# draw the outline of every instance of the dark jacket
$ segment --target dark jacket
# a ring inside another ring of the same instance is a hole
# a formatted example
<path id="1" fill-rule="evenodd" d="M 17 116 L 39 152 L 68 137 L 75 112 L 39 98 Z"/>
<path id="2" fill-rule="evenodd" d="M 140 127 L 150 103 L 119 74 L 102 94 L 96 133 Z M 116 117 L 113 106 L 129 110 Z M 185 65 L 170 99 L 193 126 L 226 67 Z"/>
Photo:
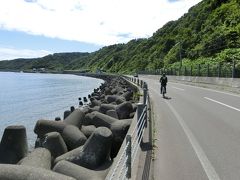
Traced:
<path id="1" fill-rule="evenodd" d="M 160 79 L 160 82 L 162 86 L 166 86 L 168 81 L 167 77 L 166 76 L 162 76 Z"/>

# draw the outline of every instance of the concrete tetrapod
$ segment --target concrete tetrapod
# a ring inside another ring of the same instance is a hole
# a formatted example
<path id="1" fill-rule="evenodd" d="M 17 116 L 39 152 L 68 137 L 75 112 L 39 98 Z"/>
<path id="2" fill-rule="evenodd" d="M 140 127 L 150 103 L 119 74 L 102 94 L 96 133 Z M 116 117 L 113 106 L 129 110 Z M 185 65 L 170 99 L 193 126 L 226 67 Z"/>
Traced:
<path id="1" fill-rule="evenodd" d="M 79 127 L 77 128 L 81 128 L 81 126 L 85 116 L 85 113 L 80 109 L 75 109 L 65 120 L 64 118 L 64 122 L 69 125 L 73 125 Z"/>
<path id="2" fill-rule="evenodd" d="M 9 127 L 5 128 L 1 141 L 0 148 L 0 163 L 12 164 L 16 164 L 16 163 L 27 155 L 28 151 L 27 139 L 26 134 L 26 128 L 23 126 L 7 126 Z"/>
<path id="3" fill-rule="evenodd" d="M 73 149 L 80 146 L 84 144 L 87 138 L 85 136 L 79 129 L 79 128 L 73 125 L 66 125 L 68 124 L 64 121 L 60 121 L 42 120 L 38 120 L 35 126 L 34 131 L 38 136 L 39 137 L 36 144 L 36 147 L 41 146 L 44 140 L 45 134 L 52 132 L 57 132 L 61 134 L 65 142 L 69 149 Z M 76 114 L 79 113 L 79 114 L 83 114 L 83 112 L 81 111 L 76 111 L 78 112 L 74 115 L 75 110 L 70 116 L 66 119 L 68 123 L 72 122 L 76 122 L 79 124 L 78 125 L 82 126 L 82 121 L 80 124 Z M 83 117 L 81 115 L 81 122 Z M 69 117 L 69 122 L 68 120 Z M 73 113 L 73 117 L 72 115 Z"/>
<path id="4" fill-rule="evenodd" d="M 131 91 L 126 91 L 128 92 L 124 92 L 121 96 L 125 98 L 127 101 L 131 100 L 133 96 L 133 92 Z"/>
<path id="5" fill-rule="evenodd" d="M 71 111 L 69 110 L 65 110 L 67 111 L 64 111 L 63 119 L 67 118 L 71 113 Z"/>
<path id="6" fill-rule="evenodd" d="M 38 179 L 45 180 L 75 180 L 77 179 L 68 176 L 53 172 L 53 171 L 48 170 L 40 168 L 31 167 L 22 165 L 14 165 L 4 164 L 0 164 L 0 179 L 3 180 L 40 180 Z"/>
<path id="7" fill-rule="evenodd" d="M 90 107 L 88 106 L 84 106 L 80 108 L 82 109 L 81 110 L 86 114 L 90 112 Z"/>
<path id="8" fill-rule="evenodd" d="M 111 117 L 100 112 L 96 111 L 93 112 L 89 113 L 85 116 L 84 126 L 85 125 L 93 125 L 97 127 L 102 127 L 100 126 L 106 127 L 110 129 L 111 128 L 111 124 L 117 121 L 117 119 Z"/>
<path id="9" fill-rule="evenodd" d="M 114 158 L 117 154 L 120 147 L 131 124 L 132 120 L 130 119 L 119 120 L 99 112 L 93 112 L 88 114 L 87 113 L 85 120 L 86 120 L 85 124 L 92 125 L 90 124 L 97 126 L 95 127 L 100 127 L 102 126 L 107 127 L 112 131 L 113 135 L 113 140 L 111 153 L 111 157 Z"/>
<path id="10" fill-rule="evenodd" d="M 123 140 L 125 136 L 130 125 L 132 121 L 131 119 L 125 119 L 119 120 L 115 118 L 109 116 L 99 112 L 95 111 L 95 112 L 90 113 L 86 115 L 84 124 L 87 125 L 93 125 L 97 127 L 99 127 L 103 126 L 108 128 L 112 131 L 114 136 L 119 136 L 123 138 Z"/>
<path id="11" fill-rule="evenodd" d="M 95 170 L 91 170 L 75 164 L 68 161 L 63 160 L 59 162 L 54 166 L 53 171 L 69 176 L 76 178 L 78 180 L 104 180 L 106 177 L 110 167 L 111 167 L 112 162 L 108 161 L 102 165 L 102 166 Z"/>
<path id="12" fill-rule="evenodd" d="M 67 125 L 64 129 L 62 133 L 62 136 L 64 140 L 67 145 L 69 150 L 75 149 L 76 148 L 82 145 L 86 142 L 87 139 L 85 135 L 80 131 L 78 127 L 71 125 Z"/>
<path id="13" fill-rule="evenodd" d="M 29 154 L 18 163 L 18 164 L 27 166 L 32 167 L 47 169 L 51 170 L 51 154 L 49 150 L 44 148 L 36 148 Z"/>
<path id="14" fill-rule="evenodd" d="M 109 87 L 105 87 L 104 90 L 104 94 L 107 95 L 112 95 L 111 89 Z"/>
<path id="15" fill-rule="evenodd" d="M 66 153 L 56 158 L 54 164 L 55 164 L 62 160 L 66 160 L 71 162 L 89 169 L 93 170 L 97 168 L 110 159 L 109 154 L 110 156 L 110 151 L 112 143 L 112 137 L 113 139 L 112 133 L 108 128 L 104 127 L 98 127 L 94 132 L 89 138 L 84 145 L 80 147 Z"/>
<path id="16" fill-rule="evenodd" d="M 107 112 L 106 110 L 106 115 L 107 115 L 114 118 L 119 119 L 118 115 L 116 110 L 108 110 Z"/>
<path id="17" fill-rule="evenodd" d="M 116 106 L 116 111 L 118 115 L 119 119 L 126 119 L 130 118 L 130 113 L 134 112 L 133 111 L 133 108 L 132 103 L 131 103 L 127 101 L 125 102 L 124 102 Z"/>
<path id="18" fill-rule="evenodd" d="M 119 89 L 115 88 L 114 87 L 111 91 L 111 94 L 114 95 L 118 93 L 119 91 Z"/>
<path id="19" fill-rule="evenodd" d="M 99 111 L 100 107 L 101 106 L 95 106 L 89 109 L 89 114 L 90 112 Z"/>
<path id="20" fill-rule="evenodd" d="M 83 124 L 81 130 L 83 133 L 87 138 L 91 136 L 92 134 L 96 129 L 97 128 L 93 125 L 85 126 Z"/>
<path id="21" fill-rule="evenodd" d="M 99 113 L 100 112 L 104 114 L 107 114 L 105 113 L 109 110 L 115 110 L 116 109 L 116 105 L 110 104 L 101 104 L 99 109 Z"/>
<path id="22" fill-rule="evenodd" d="M 98 93 L 95 93 L 94 92 L 89 96 L 91 97 L 89 99 L 93 98 L 97 100 L 101 99 L 100 98 L 100 94 L 101 95 L 98 91 Z"/>
<path id="23" fill-rule="evenodd" d="M 61 118 L 59 117 L 55 117 L 55 121 L 61 121 Z"/>
<path id="24" fill-rule="evenodd" d="M 112 117 L 114 117 L 118 119 L 127 119 L 131 116 L 129 115 L 134 111 L 132 103 L 131 103 L 127 101 L 126 101 L 122 103 L 117 105 L 109 104 L 101 104 L 100 109 L 99 107 L 99 112 L 104 113 L 102 114 L 107 114 L 108 111 L 108 114 Z M 113 111 L 116 110 L 115 112 Z"/>
<path id="25" fill-rule="evenodd" d="M 67 146 L 66 145 L 61 135 L 57 132 L 52 132 L 45 134 L 45 135 L 43 139 L 42 146 L 43 147 L 49 150 L 51 153 L 52 158 L 54 159 L 59 156 L 67 152 L 68 152 Z"/>
<path id="26" fill-rule="evenodd" d="M 38 136 L 39 137 L 44 137 L 45 135 L 46 134 L 50 132 L 57 132 L 61 134 L 66 125 L 64 122 L 60 121 L 44 120 L 38 120 L 35 126 L 34 131 Z"/>
<path id="27" fill-rule="evenodd" d="M 123 97 L 118 95 L 108 95 L 105 97 L 107 102 L 109 103 L 116 102 L 116 104 L 120 104 L 126 101 L 127 100 Z"/>
<path id="28" fill-rule="evenodd" d="M 98 100 L 92 97 L 90 99 L 91 103 L 88 105 L 92 108 L 95 106 L 100 106 L 101 105 L 101 101 Z"/>

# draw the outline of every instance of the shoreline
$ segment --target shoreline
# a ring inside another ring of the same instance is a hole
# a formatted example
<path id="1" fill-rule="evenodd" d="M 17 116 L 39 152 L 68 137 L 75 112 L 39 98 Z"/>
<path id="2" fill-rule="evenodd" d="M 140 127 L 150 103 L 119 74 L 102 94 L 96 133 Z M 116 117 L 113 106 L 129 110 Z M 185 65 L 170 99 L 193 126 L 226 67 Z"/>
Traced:
<path id="1" fill-rule="evenodd" d="M 81 169 L 81 167 L 88 168 L 94 173 L 89 176 L 98 173 L 94 169 L 101 166 L 105 167 L 104 174 L 105 177 L 112 163 L 104 160 L 99 160 L 98 165 L 94 165 L 92 161 L 89 165 L 84 164 L 90 160 L 86 161 L 84 159 L 85 155 L 75 157 L 80 159 L 81 163 L 76 166 L 76 163 L 72 162 L 74 164 L 65 164 L 61 159 L 68 155 L 68 153 L 77 151 L 83 153 L 80 147 L 82 146 L 91 147 L 98 143 L 102 142 L 102 140 L 108 136 L 106 145 L 100 144 L 99 154 L 95 154 L 97 159 L 103 156 L 110 157 L 106 159 L 112 159 L 116 156 L 126 134 L 136 110 L 135 103 L 136 101 L 132 99 L 133 97 L 133 93 L 137 91 L 127 81 L 120 78 L 119 76 L 102 74 L 70 73 L 66 73 L 80 76 L 84 76 L 101 79 L 105 82 L 99 87 L 94 89 L 92 94 L 88 96 L 89 104 L 81 109 L 79 107 L 75 108 L 71 108 L 70 112 L 66 113 L 64 120 L 54 119 L 56 120 L 38 120 L 35 126 L 34 131 L 38 136 L 35 147 L 32 152 L 27 153 L 19 160 L 27 158 L 39 148 L 45 148 L 53 154 L 58 151 L 49 139 L 56 137 L 58 138 L 63 137 L 62 146 L 64 141 L 68 150 L 66 152 L 66 149 L 55 157 L 55 163 L 51 166 L 55 168 L 51 169 L 59 174 L 64 174 L 63 169 L 59 168 L 59 163 L 62 163 L 70 168 L 72 165 L 75 168 Z M 4 132 L 2 142 L 6 137 L 6 129 L 16 129 L 16 127 L 7 127 Z M 24 144 L 24 137 L 20 146 L 26 146 L 26 141 Z M 102 137 L 98 141 L 92 140 L 98 137 Z M 25 127 L 17 127 L 26 131 Z M 47 147 L 46 144 L 49 140 L 49 144 Z M 109 143 L 115 145 L 108 146 Z M 49 161 L 49 157 L 45 161 Z M 106 162 L 108 166 L 104 165 Z M 120 121 L 117 119 L 123 119 Z M 82 140 L 76 140 L 80 138 Z M 106 154 L 103 152 L 109 152 Z M 1 162 L 2 157 L 0 157 Z"/>
<path id="2" fill-rule="evenodd" d="M 47 76 L 39 74 L 33 73 L 26 73 L 25 77 L 24 73 L 14 72 L 0 72 L 2 78 L 6 80 L 0 82 L 5 82 L 9 81 L 11 85 L 17 82 L 20 85 L 13 85 L 2 87 L 0 94 L 3 98 L 0 105 L 2 114 L 1 117 L 2 123 L 0 132 L 1 132 L 0 138 L 2 137 L 5 127 L 11 125 L 23 125 L 27 128 L 28 140 L 30 147 L 34 147 L 34 143 L 36 136 L 33 132 L 34 125 L 38 119 L 45 118 L 54 120 L 55 117 L 59 117 L 63 118 L 63 114 L 65 110 L 70 109 L 71 106 L 79 107 L 79 97 L 87 97 L 94 89 L 99 87 L 104 81 L 101 79 L 91 77 L 95 79 L 80 77 L 75 74 L 59 74 L 53 75 Z M 71 86 L 78 88 L 72 88 L 73 92 L 67 93 L 71 87 L 64 88 L 64 90 L 54 90 L 59 87 L 68 86 L 68 82 L 67 84 L 63 82 L 60 86 L 57 85 L 56 88 L 47 87 L 47 85 L 43 85 L 44 90 L 47 94 L 38 95 L 31 92 L 38 92 L 37 88 L 41 88 L 40 85 L 34 86 L 30 92 L 28 90 L 24 90 L 25 87 L 31 87 L 32 83 L 28 83 L 28 79 L 31 81 L 37 78 L 43 79 L 48 78 L 52 79 L 53 76 L 53 82 L 55 82 L 55 76 L 57 81 L 63 78 L 66 80 L 65 81 L 73 79 L 73 82 L 80 82 L 76 85 L 72 84 Z M 17 88 L 15 91 L 13 87 L 20 87 L 21 89 Z M 23 80 L 18 81 L 14 80 L 19 78 Z M 21 83 L 28 84 L 27 86 L 23 85 L 22 87 Z M 89 81 L 92 85 L 87 85 Z M 30 104 L 25 107 L 25 103 Z M 50 104 L 43 105 L 45 102 Z M 41 98 L 40 101 L 36 99 Z M 29 105 L 33 103 L 33 106 Z M 18 110 L 20 107 L 21 111 Z M 81 85 L 81 81 L 83 84 Z M 9 91 L 5 90 L 9 89 Z M 53 106 L 49 105 L 52 104 Z"/>

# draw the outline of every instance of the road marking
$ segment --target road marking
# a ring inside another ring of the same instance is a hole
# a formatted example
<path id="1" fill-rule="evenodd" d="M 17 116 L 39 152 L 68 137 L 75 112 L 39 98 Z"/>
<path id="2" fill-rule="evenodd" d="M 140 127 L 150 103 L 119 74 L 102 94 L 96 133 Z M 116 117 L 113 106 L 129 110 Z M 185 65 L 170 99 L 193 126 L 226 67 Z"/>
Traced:
<path id="1" fill-rule="evenodd" d="M 207 97 L 203 97 L 206 99 L 211 101 L 222 105 L 235 110 L 240 112 L 240 109 L 234 107 L 221 102 L 215 100 Z"/>
<path id="2" fill-rule="evenodd" d="M 175 116 L 179 123 L 183 129 L 193 148 L 194 149 L 197 156 L 207 176 L 209 180 L 220 180 L 219 176 L 218 175 L 213 166 L 207 157 L 205 153 L 199 144 L 197 140 L 182 118 L 173 107 L 166 99 L 165 101 L 166 103 Z"/>
<path id="3" fill-rule="evenodd" d="M 182 91 L 184 91 L 184 89 L 173 86 L 172 87 L 172 88 Z"/>

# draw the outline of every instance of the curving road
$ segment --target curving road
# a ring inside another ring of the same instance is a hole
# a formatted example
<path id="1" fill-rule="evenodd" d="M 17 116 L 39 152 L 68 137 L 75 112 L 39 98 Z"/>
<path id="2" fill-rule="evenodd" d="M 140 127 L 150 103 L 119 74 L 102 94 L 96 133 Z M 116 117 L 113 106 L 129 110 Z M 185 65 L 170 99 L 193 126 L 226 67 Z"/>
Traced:
<path id="1" fill-rule="evenodd" d="M 163 99 L 159 92 L 160 86 L 158 80 L 151 77 L 153 76 L 141 76 L 140 78 L 148 83 L 149 90 L 151 99 L 153 104 L 153 108 L 156 134 L 155 133 L 156 142 L 155 159 L 153 162 L 153 175 L 152 179 L 159 180 L 222 180 L 236 180 L 240 179 L 240 96 L 228 93 L 176 83 L 169 82 L 167 88 L 167 93 L 168 99 Z"/>

